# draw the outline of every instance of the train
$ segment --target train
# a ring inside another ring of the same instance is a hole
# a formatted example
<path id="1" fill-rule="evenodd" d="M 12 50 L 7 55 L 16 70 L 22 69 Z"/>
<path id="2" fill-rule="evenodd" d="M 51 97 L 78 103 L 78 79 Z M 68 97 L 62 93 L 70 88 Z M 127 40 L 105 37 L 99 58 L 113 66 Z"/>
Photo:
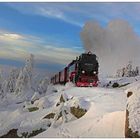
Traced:
<path id="1" fill-rule="evenodd" d="M 98 76 L 98 72 L 99 66 L 97 58 L 97 56 L 89 51 L 90 52 L 84 53 L 83 53 L 78 57 L 67 65 L 64 69 L 57 73 L 53 76 L 52 75 L 51 80 L 50 82 L 55 85 L 56 84 L 66 84 L 67 82 L 71 82 L 75 84 L 78 87 L 97 87 L 98 85 L 98 80 L 99 82 Z"/>

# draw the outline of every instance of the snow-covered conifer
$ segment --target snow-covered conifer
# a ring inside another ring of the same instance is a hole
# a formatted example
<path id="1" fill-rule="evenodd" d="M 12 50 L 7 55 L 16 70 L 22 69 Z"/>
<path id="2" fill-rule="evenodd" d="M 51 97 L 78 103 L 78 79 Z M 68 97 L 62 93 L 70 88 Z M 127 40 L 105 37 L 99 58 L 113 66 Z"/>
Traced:
<path id="1" fill-rule="evenodd" d="M 28 60 L 27 58 L 25 65 L 23 69 L 22 68 L 20 72 L 17 80 L 16 83 L 15 93 L 18 94 L 25 90 L 31 89 L 32 80 L 33 66 L 34 61 L 33 63 L 34 56 L 31 54 L 29 58 Z"/>
<path id="2" fill-rule="evenodd" d="M 39 90 L 37 91 L 41 94 L 46 93 L 49 82 L 49 81 L 48 77 L 44 77 L 46 78 L 43 78 L 43 80 L 41 80 L 37 90 Z"/>
<path id="3" fill-rule="evenodd" d="M 3 84 L 3 79 L 2 70 L 0 70 L 0 98 L 3 98 L 4 97 Z"/>
<path id="4" fill-rule="evenodd" d="M 139 74 L 139 67 L 137 65 L 135 71 L 136 72 L 136 76 L 140 75 Z"/>
<path id="5" fill-rule="evenodd" d="M 117 70 L 116 75 L 118 77 L 132 77 L 140 75 L 139 74 L 139 67 L 137 66 L 134 68 L 133 69 L 132 63 L 130 60 L 129 63 L 126 65 L 127 66 Z"/>
<path id="6" fill-rule="evenodd" d="M 12 69 L 9 76 L 7 82 L 7 86 L 6 84 L 7 88 L 7 92 L 14 92 L 15 91 L 16 81 L 18 77 L 19 73 L 19 69 L 15 68 L 13 69 Z"/>
<path id="7" fill-rule="evenodd" d="M 127 70 L 126 75 L 127 77 L 131 77 L 132 75 L 132 62 L 130 60 L 126 68 Z"/>

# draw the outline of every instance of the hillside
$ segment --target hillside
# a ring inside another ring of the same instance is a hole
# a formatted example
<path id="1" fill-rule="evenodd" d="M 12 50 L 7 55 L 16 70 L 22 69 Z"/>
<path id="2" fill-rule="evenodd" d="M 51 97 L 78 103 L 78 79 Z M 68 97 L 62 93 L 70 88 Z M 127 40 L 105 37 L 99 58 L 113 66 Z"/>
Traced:
<path id="1" fill-rule="evenodd" d="M 30 101 L 28 96 L 29 92 L 23 95 L 15 96 L 15 94 L 7 94 L 5 98 L 1 100 L 0 107 L 0 136 L 3 137 L 66 137 L 64 138 L 72 137 L 70 138 L 77 137 L 75 138 L 82 137 L 114 137 L 116 138 L 125 137 L 125 123 L 127 99 L 127 94 L 126 89 L 129 89 L 139 84 L 139 77 L 134 78 L 112 79 L 102 79 L 102 82 L 99 87 L 75 87 L 72 83 L 68 83 L 64 86 L 60 85 L 49 85 L 46 93 L 41 95 L 35 92 Z M 110 86 L 106 86 L 110 80 L 112 84 L 113 83 L 117 82 L 122 85 L 127 82 L 131 83 L 131 84 L 114 88 Z"/>
<path id="2" fill-rule="evenodd" d="M 83 88 L 71 87 L 63 91 L 59 91 L 59 94 L 62 94 L 71 98 L 73 97 L 72 102 L 74 102 L 74 104 L 78 104 L 79 103 L 81 108 L 83 108 L 87 109 L 87 111 L 85 115 L 79 119 L 73 120 L 75 121 L 70 121 L 66 123 L 62 123 L 62 125 L 55 126 L 50 128 L 46 131 L 37 136 L 38 137 L 124 137 L 124 130 L 126 99 L 126 94 L 121 89 L 117 89 L 95 88 Z M 70 101 L 66 101 L 65 106 L 69 106 L 68 105 Z"/>

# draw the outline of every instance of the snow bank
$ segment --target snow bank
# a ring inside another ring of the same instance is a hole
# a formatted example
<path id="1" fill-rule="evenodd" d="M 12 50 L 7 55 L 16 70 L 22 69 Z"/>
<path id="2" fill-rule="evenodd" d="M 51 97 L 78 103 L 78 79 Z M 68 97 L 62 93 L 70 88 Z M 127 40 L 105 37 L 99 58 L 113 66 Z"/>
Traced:
<path id="1" fill-rule="evenodd" d="M 33 120 L 28 119 L 30 120 L 26 119 L 28 120 L 24 120 L 21 122 L 17 132 L 18 132 L 18 136 L 23 137 L 24 132 L 25 133 L 27 133 L 29 134 L 25 137 L 29 137 L 27 136 L 29 135 L 34 131 L 41 129 L 46 130 L 50 124 L 50 121 L 46 119 L 42 120 L 40 120 L 37 118 Z"/>
<path id="2" fill-rule="evenodd" d="M 130 92 L 133 94 L 129 97 L 128 98 L 127 103 L 128 119 L 128 126 L 129 128 L 127 129 L 130 129 L 129 132 L 132 131 L 132 133 L 135 133 L 139 135 L 140 138 L 140 81 L 139 81 L 137 82 L 136 82 L 130 85 L 128 89 L 127 88 L 126 92 Z M 131 137 L 133 137 L 132 135 Z"/>
<path id="3" fill-rule="evenodd" d="M 29 134 L 33 132 L 31 131 L 39 130 L 41 128 L 46 130 L 48 127 L 49 124 L 50 126 L 50 121 L 46 119 L 42 119 L 42 115 L 43 117 L 46 113 L 46 110 L 42 111 L 30 112 L 26 111 L 28 110 L 24 111 L 22 109 L 18 109 L 14 111 L 9 112 L 11 111 L 6 111 L 0 112 L 0 136 L 7 134 L 10 130 L 15 129 L 17 129 L 17 132 L 18 136 L 22 136 L 23 133 L 27 133 Z"/>
<path id="4" fill-rule="evenodd" d="M 73 97 L 67 104 L 67 106 L 72 107 L 73 106 L 77 108 L 77 107 L 81 107 L 80 108 L 88 110 L 90 106 L 90 102 L 85 100 L 86 99 L 80 98 L 80 99 L 77 97 Z"/>
<path id="5" fill-rule="evenodd" d="M 53 104 L 46 98 L 48 97 L 43 97 L 38 100 L 34 102 L 34 105 L 37 107 L 41 109 L 48 108 Z"/>
<path id="6" fill-rule="evenodd" d="M 58 125 L 53 125 L 58 127 L 51 127 L 44 132 L 36 136 L 37 137 L 57 137 L 55 138 L 63 137 L 67 138 L 69 137 L 73 138 L 84 137 L 124 137 L 125 117 L 126 98 L 126 94 L 123 90 L 117 89 L 112 89 L 98 88 L 100 87 L 94 88 L 83 88 L 85 87 L 80 88 L 74 87 L 72 86 L 67 89 L 66 88 L 61 86 L 62 87 L 56 87 L 60 90 L 57 92 L 59 99 L 63 94 L 65 102 L 59 106 L 59 113 L 62 108 L 65 110 L 63 107 L 66 107 L 66 110 L 71 106 L 75 106 L 75 107 L 79 106 L 82 108 L 86 109 L 87 111 L 84 116 L 78 119 L 74 119 L 73 121 L 63 122 L 65 123 L 55 123 Z"/>
<path id="7" fill-rule="evenodd" d="M 80 136 L 81 137 L 98 137 L 102 138 L 100 137 L 106 138 L 104 137 L 109 138 L 117 138 L 121 137 L 120 138 L 124 137 L 124 130 L 125 122 L 124 124 L 125 120 L 125 111 L 115 111 L 117 112 L 108 113 L 103 116 L 103 117 L 96 119 L 96 122 L 93 122 L 96 124 L 91 123 L 94 125 L 90 127 L 92 128 L 88 128 L 87 130 L 88 130 L 85 134 Z"/>
<path id="8" fill-rule="evenodd" d="M 138 77 L 128 77 L 114 78 L 102 78 L 99 85 L 101 87 L 113 87 L 114 82 L 115 83 L 118 83 L 119 86 L 117 87 L 126 87 L 126 85 L 128 85 L 137 81 L 140 80 L 140 76 L 136 76 Z"/>

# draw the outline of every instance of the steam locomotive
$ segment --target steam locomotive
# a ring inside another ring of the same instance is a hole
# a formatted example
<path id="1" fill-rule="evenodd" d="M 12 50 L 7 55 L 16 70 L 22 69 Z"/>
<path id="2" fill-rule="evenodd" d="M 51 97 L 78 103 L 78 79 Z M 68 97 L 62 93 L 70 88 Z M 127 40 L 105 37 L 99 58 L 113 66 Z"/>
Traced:
<path id="1" fill-rule="evenodd" d="M 56 84 L 64 84 L 70 81 L 74 83 L 77 87 L 86 87 L 91 86 L 95 87 L 98 86 L 98 68 L 99 66 L 96 55 L 91 53 L 92 52 L 87 52 L 89 53 L 83 53 L 78 57 L 66 66 L 63 70 L 56 74 L 51 78 L 51 83 Z"/>

